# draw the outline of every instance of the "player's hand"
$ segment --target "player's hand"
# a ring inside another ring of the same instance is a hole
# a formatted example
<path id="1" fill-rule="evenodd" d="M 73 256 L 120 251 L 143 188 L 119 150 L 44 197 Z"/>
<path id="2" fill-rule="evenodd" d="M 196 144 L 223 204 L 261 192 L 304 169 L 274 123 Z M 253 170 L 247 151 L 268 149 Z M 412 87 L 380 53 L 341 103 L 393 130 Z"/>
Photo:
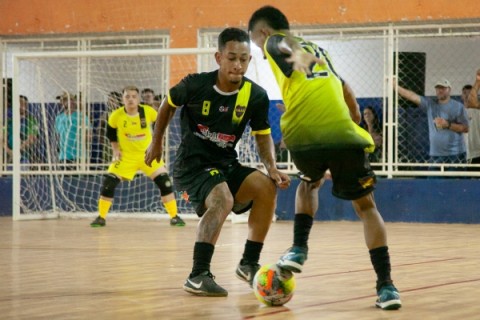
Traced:
<path id="1" fill-rule="evenodd" d="M 117 149 L 113 149 L 112 151 L 112 155 L 113 161 L 117 161 L 121 160 L 122 156 L 122 154 L 121 150 Z"/>
<path id="2" fill-rule="evenodd" d="M 149 166 L 151 166 L 152 162 L 155 160 L 158 162 L 160 162 L 162 157 L 163 150 L 162 146 L 156 147 L 152 142 L 149 147 L 147 149 L 145 153 L 145 155 L 144 162 Z"/>
<path id="3" fill-rule="evenodd" d="M 311 65 L 315 63 L 319 65 L 324 65 L 325 61 L 317 57 L 310 53 L 305 52 L 302 50 L 296 50 L 291 53 L 290 57 L 285 60 L 288 62 L 293 63 L 293 69 L 301 72 L 308 75 L 312 75 Z"/>
<path id="4" fill-rule="evenodd" d="M 276 107 L 280 112 L 284 113 L 286 110 L 286 106 L 282 103 L 276 103 Z"/>
<path id="5" fill-rule="evenodd" d="M 285 189 L 289 187 L 291 180 L 289 176 L 275 168 L 269 171 L 269 175 L 270 177 L 280 189 Z"/>

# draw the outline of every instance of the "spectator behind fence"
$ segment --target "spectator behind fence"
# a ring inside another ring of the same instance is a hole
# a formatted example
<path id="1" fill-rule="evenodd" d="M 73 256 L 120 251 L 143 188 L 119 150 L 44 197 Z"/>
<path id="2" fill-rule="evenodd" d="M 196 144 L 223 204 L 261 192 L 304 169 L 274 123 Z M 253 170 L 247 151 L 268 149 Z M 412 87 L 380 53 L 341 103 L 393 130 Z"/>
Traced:
<path id="1" fill-rule="evenodd" d="M 65 92 L 58 96 L 57 96 L 62 108 L 61 113 L 56 116 L 55 123 L 55 130 L 58 136 L 58 161 L 62 164 L 61 169 L 64 170 L 75 170 L 77 167 L 68 165 L 69 164 L 78 163 L 84 155 L 81 154 L 82 150 L 81 146 L 83 142 L 84 132 L 86 133 L 86 145 L 89 145 L 90 137 L 89 132 L 90 128 L 88 116 L 82 114 L 78 107 L 78 102 L 75 95 Z"/>
<path id="2" fill-rule="evenodd" d="M 28 112 L 28 98 L 21 94 L 19 97 L 20 102 L 19 106 L 20 114 L 20 152 L 21 156 L 20 163 L 30 163 L 35 162 L 34 152 L 33 148 L 38 139 L 39 129 L 37 119 Z M 10 109 L 8 110 L 7 119 L 7 139 L 6 152 L 8 157 L 7 161 L 11 163 L 13 156 L 13 115 Z"/>
<path id="3" fill-rule="evenodd" d="M 376 112 L 372 106 L 366 106 L 363 111 L 363 125 L 364 129 L 368 131 L 372 137 L 375 145 L 375 151 L 369 154 L 369 158 L 370 162 L 381 162 L 382 150 L 383 138 L 382 127 L 380 121 Z"/>
<path id="4" fill-rule="evenodd" d="M 142 90 L 141 93 L 142 104 L 148 105 L 153 107 L 154 105 L 155 94 L 153 89 L 149 88 L 146 88 Z"/>
<path id="5" fill-rule="evenodd" d="M 450 98 L 451 87 L 450 83 L 447 79 L 442 79 L 435 84 L 436 98 L 424 97 L 400 86 L 396 87 L 396 82 L 394 86 L 400 96 L 414 103 L 427 112 L 430 147 L 429 151 L 430 157 L 429 163 L 445 163 L 449 164 L 456 163 L 466 163 L 466 151 L 463 133 L 467 133 L 469 127 L 467 114 L 463 105 L 459 102 Z M 444 170 L 458 170 L 460 168 L 448 167 Z M 431 167 L 430 171 L 438 171 L 439 167 Z"/>
<path id="6" fill-rule="evenodd" d="M 464 86 L 462 93 L 462 98 L 466 107 L 470 126 L 466 141 L 467 143 L 467 159 L 469 163 L 474 164 L 480 164 L 480 105 L 478 95 L 480 88 L 480 69 L 477 70 L 475 82 L 473 86 L 469 85 Z M 470 169 L 477 172 L 480 168 L 476 167 Z"/>
<path id="7" fill-rule="evenodd" d="M 163 97 L 160 93 L 160 95 L 155 95 L 153 100 L 153 104 L 152 106 L 157 112 L 159 108 L 163 99 Z"/>

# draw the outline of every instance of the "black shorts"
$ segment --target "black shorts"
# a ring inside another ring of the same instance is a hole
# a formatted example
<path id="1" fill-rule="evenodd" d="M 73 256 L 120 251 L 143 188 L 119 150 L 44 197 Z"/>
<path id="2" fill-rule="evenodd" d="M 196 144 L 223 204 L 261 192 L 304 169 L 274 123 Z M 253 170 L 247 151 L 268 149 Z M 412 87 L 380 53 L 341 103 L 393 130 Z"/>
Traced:
<path id="1" fill-rule="evenodd" d="M 319 180 L 323 177 L 326 170 L 329 169 L 331 173 L 333 183 L 332 194 L 340 199 L 351 200 L 356 200 L 368 194 L 374 190 L 376 181 L 376 177 L 370 166 L 368 155 L 361 149 L 331 149 L 325 150 L 318 149 L 314 150 L 306 150 L 291 152 L 292 158 L 298 170 L 301 171 L 301 179 L 308 182 L 314 182 Z"/>
<path id="2" fill-rule="evenodd" d="M 235 163 L 224 167 L 205 167 L 204 169 L 192 171 L 188 174 L 184 174 L 180 176 L 174 176 L 175 188 L 179 191 L 186 192 L 190 203 L 191 203 L 200 218 L 206 210 L 205 205 L 205 201 L 212 189 L 217 185 L 223 182 L 226 182 L 233 196 L 235 196 L 246 177 L 257 170 L 253 168 L 243 166 L 239 163 Z M 232 211 L 238 214 L 248 211 L 252 207 L 252 202 L 243 204 L 235 203 Z"/>

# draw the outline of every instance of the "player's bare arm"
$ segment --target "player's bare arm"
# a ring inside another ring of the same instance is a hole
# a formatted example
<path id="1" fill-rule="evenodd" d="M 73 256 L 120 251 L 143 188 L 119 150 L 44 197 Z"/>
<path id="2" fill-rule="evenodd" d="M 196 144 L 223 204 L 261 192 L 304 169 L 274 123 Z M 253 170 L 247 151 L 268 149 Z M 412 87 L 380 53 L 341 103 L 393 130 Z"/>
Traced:
<path id="1" fill-rule="evenodd" d="M 268 173 L 270 177 L 275 183 L 279 188 L 283 189 L 287 188 L 290 184 L 290 179 L 288 175 L 284 173 L 279 171 L 276 167 L 275 154 L 273 142 L 271 135 L 264 135 L 258 134 L 255 135 L 257 146 L 257 148 L 260 158 L 265 166 Z"/>
<path id="2" fill-rule="evenodd" d="M 352 89 L 347 82 L 343 82 L 343 89 L 344 99 L 349 109 L 351 118 L 355 123 L 359 124 L 361 120 L 361 116 L 360 109 L 358 104 L 354 93 Z"/>
<path id="3" fill-rule="evenodd" d="M 154 159 L 158 162 L 161 160 L 163 152 L 163 142 L 164 136 L 166 129 L 174 114 L 175 114 L 176 108 L 171 106 L 165 98 L 158 112 L 156 120 L 151 144 L 146 151 L 145 156 L 145 163 L 150 166 Z"/>
<path id="4" fill-rule="evenodd" d="M 121 160 L 122 154 L 121 149 L 119 143 L 115 141 L 111 141 L 112 150 L 112 154 L 113 158 L 114 161 Z"/>
<path id="5" fill-rule="evenodd" d="M 480 89 L 480 69 L 478 69 L 476 75 L 476 80 L 467 98 L 467 107 L 470 108 L 480 108 L 480 103 L 478 97 L 478 93 Z"/>

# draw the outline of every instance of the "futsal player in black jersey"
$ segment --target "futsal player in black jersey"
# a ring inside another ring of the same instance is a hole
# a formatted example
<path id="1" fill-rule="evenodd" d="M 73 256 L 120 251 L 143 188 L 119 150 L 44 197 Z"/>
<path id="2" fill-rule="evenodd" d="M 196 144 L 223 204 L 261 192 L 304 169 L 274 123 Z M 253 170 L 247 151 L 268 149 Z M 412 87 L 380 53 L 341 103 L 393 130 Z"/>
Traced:
<path id="1" fill-rule="evenodd" d="M 244 76 L 251 59 L 249 35 L 244 31 L 236 28 L 227 28 L 220 33 L 218 40 L 218 51 L 214 54 L 219 69 L 209 73 L 190 74 L 169 90 L 167 98 L 163 101 L 158 114 L 152 143 L 146 153 L 145 160 L 147 164 L 160 160 L 162 153 L 162 142 L 166 128 L 177 109 L 181 108 L 181 143 L 178 149 L 174 166 L 174 180 L 177 190 L 186 191 L 190 201 L 201 218 L 197 228 L 197 234 L 193 255 L 193 268 L 183 287 L 190 294 L 205 296 L 227 296 L 228 292 L 216 283 L 210 269 L 210 263 L 214 252 L 214 248 L 224 222 L 230 212 L 241 213 L 250 210 L 248 225 L 248 234 L 243 255 L 236 270 L 236 275 L 251 286 L 254 275 L 259 267 L 259 257 L 272 220 L 276 203 L 276 187 L 287 188 L 290 182 L 289 176 L 276 169 L 274 149 L 268 117 L 269 100 L 266 91 Z M 256 141 L 259 155 L 266 169 L 267 175 L 256 169 L 243 166 L 239 163 L 235 147 L 248 124 L 251 128 Z"/>

